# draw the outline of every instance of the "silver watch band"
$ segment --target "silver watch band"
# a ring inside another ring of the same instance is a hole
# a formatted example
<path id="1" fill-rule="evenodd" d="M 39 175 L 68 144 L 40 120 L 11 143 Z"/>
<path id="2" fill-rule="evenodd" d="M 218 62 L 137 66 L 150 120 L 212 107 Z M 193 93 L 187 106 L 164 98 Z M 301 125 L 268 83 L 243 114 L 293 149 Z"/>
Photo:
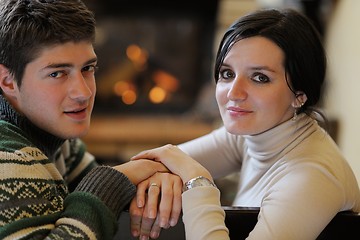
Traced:
<path id="1" fill-rule="evenodd" d="M 191 179 L 184 184 L 183 191 L 184 192 L 190 189 L 201 186 L 211 186 L 216 188 L 216 185 L 211 181 L 207 178 L 202 176 L 199 176 L 192 179 Z"/>

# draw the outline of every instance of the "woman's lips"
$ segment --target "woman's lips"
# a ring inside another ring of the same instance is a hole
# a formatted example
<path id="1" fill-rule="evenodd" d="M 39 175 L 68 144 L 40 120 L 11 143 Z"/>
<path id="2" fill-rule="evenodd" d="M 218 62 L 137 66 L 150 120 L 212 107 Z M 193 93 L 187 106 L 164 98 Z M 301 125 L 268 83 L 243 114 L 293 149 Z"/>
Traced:
<path id="1" fill-rule="evenodd" d="M 244 109 L 245 108 L 233 107 L 227 107 L 227 110 L 231 116 L 244 116 L 249 114 L 253 112 L 252 111 Z"/>

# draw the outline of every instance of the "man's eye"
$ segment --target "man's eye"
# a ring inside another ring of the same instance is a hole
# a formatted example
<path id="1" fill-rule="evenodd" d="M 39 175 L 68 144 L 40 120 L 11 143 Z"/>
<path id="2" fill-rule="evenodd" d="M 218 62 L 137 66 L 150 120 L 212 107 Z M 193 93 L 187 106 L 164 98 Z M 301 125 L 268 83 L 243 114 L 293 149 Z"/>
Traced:
<path id="1" fill-rule="evenodd" d="M 91 72 L 95 72 L 98 68 L 97 66 L 93 65 L 87 65 L 89 66 L 85 66 L 83 69 L 83 71 Z"/>
<path id="2" fill-rule="evenodd" d="M 59 78 L 65 75 L 63 74 L 65 73 L 58 71 L 56 72 L 54 72 L 49 75 L 50 77 L 55 78 Z"/>

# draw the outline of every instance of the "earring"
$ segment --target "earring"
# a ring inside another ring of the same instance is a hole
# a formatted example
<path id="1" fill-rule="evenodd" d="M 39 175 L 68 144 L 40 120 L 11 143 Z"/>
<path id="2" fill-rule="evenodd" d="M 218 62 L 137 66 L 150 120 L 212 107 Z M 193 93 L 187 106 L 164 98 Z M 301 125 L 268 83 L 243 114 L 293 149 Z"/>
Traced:
<path id="1" fill-rule="evenodd" d="M 294 114 L 292 118 L 292 121 L 296 121 L 297 119 L 297 108 L 294 109 Z"/>
<path id="2" fill-rule="evenodd" d="M 301 108 L 304 104 L 304 102 L 300 102 L 300 106 L 298 106 L 294 107 L 294 114 L 292 118 L 293 121 L 296 121 L 297 119 L 298 114 L 298 110 L 301 109 Z"/>

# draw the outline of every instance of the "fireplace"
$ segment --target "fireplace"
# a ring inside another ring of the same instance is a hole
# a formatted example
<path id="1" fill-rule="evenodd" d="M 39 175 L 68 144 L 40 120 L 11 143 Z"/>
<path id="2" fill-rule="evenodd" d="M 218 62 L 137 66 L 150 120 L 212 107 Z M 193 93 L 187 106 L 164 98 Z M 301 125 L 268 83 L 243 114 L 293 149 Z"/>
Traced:
<path id="1" fill-rule="evenodd" d="M 218 0 L 184 0 L 180 1 L 158 0 L 85 0 L 86 4 L 95 12 L 97 21 L 97 38 L 95 49 L 99 59 L 99 70 L 96 75 L 97 81 L 97 93 L 94 114 L 114 115 L 127 113 L 134 114 L 151 114 L 155 113 L 168 114 L 177 114 L 185 112 L 193 106 L 204 84 L 212 80 L 213 47 L 214 33 L 218 4 Z"/>

